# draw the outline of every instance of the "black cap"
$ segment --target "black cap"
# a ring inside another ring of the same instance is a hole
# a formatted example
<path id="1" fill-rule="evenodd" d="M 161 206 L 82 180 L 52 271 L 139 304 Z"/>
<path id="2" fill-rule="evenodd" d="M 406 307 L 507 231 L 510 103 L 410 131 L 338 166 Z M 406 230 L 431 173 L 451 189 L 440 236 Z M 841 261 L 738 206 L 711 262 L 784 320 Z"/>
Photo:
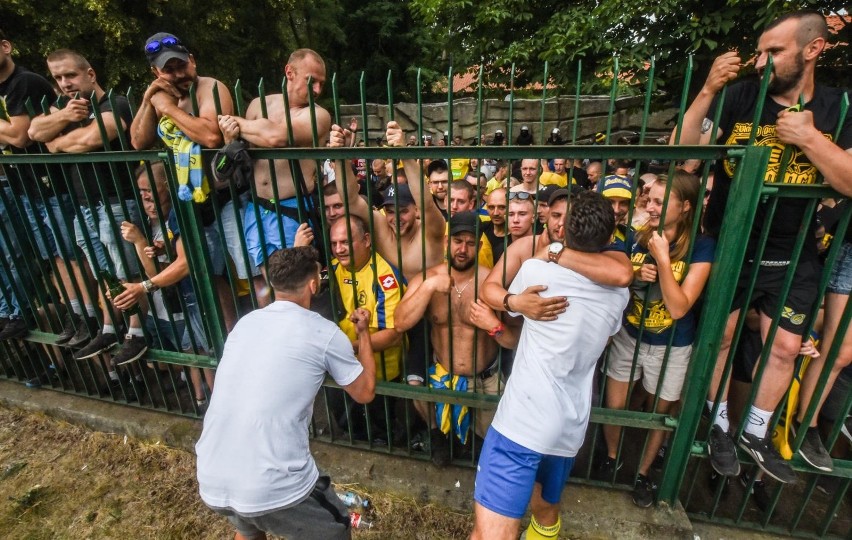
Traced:
<path id="1" fill-rule="evenodd" d="M 394 205 L 398 197 L 399 205 L 402 206 L 407 206 L 416 203 L 407 184 L 398 184 L 398 189 L 392 185 L 384 192 L 383 206 Z"/>
<path id="2" fill-rule="evenodd" d="M 451 236 L 464 232 L 476 233 L 477 222 L 479 221 L 479 217 L 474 211 L 465 211 L 454 214 L 450 218 L 450 236 Z"/>
<path id="3" fill-rule="evenodd" d="M 557 188 L 550 193 L 548 199 L 548 205 L 551 205 L 561 198 L 569 198 L 569 193 L 568 189 L 564 188 Z M 576 186 L 572 186 L 572 189 L 576 191 L 581 190 Z"/>
<path id="4" fill-rule="evenodd" d="M 550 184 L 548 185 L 541 186 L 539 190 L 536 195 L 536 200 L 540 202 L 544 202 L 548 204 L 553 193 L 560 189 L 557 184 Z"/>
<path id="5" fill-rule="evenodd" d="M 170 33 L 161 32 L 153 35 L 146 40 L 145 51 L 149 64 L 158 68 L 162 69 L 169 60 L 175 58 L 179 59 L 185 62 L 189 61 L 189 51 L 183 46 L 178 38 Z"/>

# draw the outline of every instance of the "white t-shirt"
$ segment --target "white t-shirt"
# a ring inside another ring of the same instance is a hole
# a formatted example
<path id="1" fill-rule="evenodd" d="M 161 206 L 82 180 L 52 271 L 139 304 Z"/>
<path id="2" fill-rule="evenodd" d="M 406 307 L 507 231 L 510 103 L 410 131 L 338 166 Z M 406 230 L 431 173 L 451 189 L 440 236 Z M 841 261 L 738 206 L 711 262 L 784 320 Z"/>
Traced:
<path id="1" fill-rule="evenodd" d="M 599 285 L 575 272 L 539 259 L 529 259 L 523 263 L 508 291 L 516 294 L 533 285 L 544 285 L 548 287 L 541 296 L 567 296 L 569 304 L 567 310 L 554 321 L 544 322 L 525 319 L 515 357 L 513 370 L 501 399 L 492 425 L 500 434 L 531 450 L 544 454 L 566 457 L 574 457 L 582 446 L 590 412 L 594 368 L 610 337 L 620 328 L 622 313 L 628 301 L 628 289 Z"/>
<path id="2" fill-rule="evenodd" d="M 308 432 L 315 397 L 327 373 L 342 387 L 352 383 L 364 370 L 353 354 L 351 342 L 335 324 L 291 302 L 277 301 L 261 310 L 253 311 L 240 320 L 226 341 L 223 356 L 217 371 L 216 384 L 204 422 L 203 431 L 196 446 L 198 479 L 201 498 L 210 506 L 231 508 L 242 513 L 260 512 L 298 503 L 310 494 L 319 475 L 308 446 Z"/>

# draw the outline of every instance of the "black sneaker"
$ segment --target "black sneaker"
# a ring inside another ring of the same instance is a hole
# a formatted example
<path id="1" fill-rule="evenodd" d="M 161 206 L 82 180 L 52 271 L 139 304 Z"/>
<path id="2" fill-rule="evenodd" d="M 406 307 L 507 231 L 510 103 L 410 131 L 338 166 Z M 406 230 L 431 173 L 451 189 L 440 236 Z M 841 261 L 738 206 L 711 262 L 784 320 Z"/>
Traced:
<path id="1" fill-rule="evenodd" d="M 76 360 L 83 360 L 91 358 L 108 350 L 115 346 L 117 343 L 117 337 L 115 333 L 110 333 L 104 334 L 100 331 L 98 331 L 95 337 L 90 342 L 90 343 L 75 353 L 73 358 Z"/>
<path id="2" fill-rule="evenodd" d="M 708 451 L 713 469 L 718 473 L 725 476 L 737 476 L 740 472 L 740 464 L 738 459 L 735 445 L 730 435 L 726 432 L 717 424 L 713 424 L 710 430 L 708 441 Z"/>
<path id="3" fill-rule="evenodd" d="M 618 470 L 622 468 L 623 464 L 622 462 L 616 463 L 616 459 L 606 456 L 603 461 L 600 461 L 596 469 L 596 475 L 598 479 L 610 482 L 612 482 Z"/>
<path id="4" fill-rule="evenodd" d="M 113 357 L 112 361 L 115 366 L 122 366 L 134 362 L 145 354 L 149 348 L 145 338 L 128 334 L 121 348 L 120 352 Z"/>
<path id="5" fill-rule="evenodd" d="M 110 379 L 110 389 L 113 399 L 120 400 L 124 400 L 129 403 L 137 401 L 137 396 L 132 384 L 129 381 L 122 386 L 119 380 L 115 379 Z M 97 335 L 95 339 L 97 341 Z"/>
<path id="6" fill-rule="evenodd" d="M 66 314 L 63 320 L 63 329 L 58 335 L 54 343 L 57 345 L 63 345 L 70 341 L 75 335 L 79 326 L 84 324 L 84 320 L 81 316 L 69 311 Z"/>
<path id="7" fill-rule="evenodd" d="M 439 429 L 436 428 L 431 430 L 430 434 L 431 444 L 430 442 L 431 454 L 431 458 L 433 463 L 438 466 L 445 466 L 449 464 L 451 459 L 450 452 L 450 442 L 447 436 Z"/>
<path id="8" fill-rule="evenodd" d="M 2 316 L 4 317 L 0 317 L 0 330 L 1 332 L 10 321 L 11 319 L 6 316 Z"/>
<path id="9" fill-rule="evenodd" d="M 753 483 L 751 492 L 756 505 L 762 512 L 766 512 L 772 502 L 765 481 L 757 479 Z M 743 471 L 739 478 L 744 488 L 747 488 L 751 478 L 748 472 Z"/>
<path id="10" fill-rule="evenodd" d="M 41 388 L 42 384 L 47 382 L 47 378 L 44 374 L 39 376 L 35 377 L 25 380 L 25 385 L 27 388 L 36 389 Z"/>
<path id="11" fill-rule="evenodd" d="M 29 332 L 26 321 L 21 318 L 12 318 L 0 332 L 0 341 L 25 337 Z"/>
<path id="12" fill-rule="evenodd" d="M 636 481 L 632 494 L 632 500 L 638 507 L 647 508 L 653 504 L 657 486 L 646 475 L 639 474 Z"/>
<path id="13" fill-rule="evenodd" d="M 799 449 L 799 453 L 803 460 L 818 470 L 826 472 L 831 472 L 833 468 L 833 462 L 831 457 L 823 444 L 816 428 L 808 427 L 805 432 L 804 438 Z M 794 438 L 800 427 L 795 421 L 791 428 Z"/>
<path id="14" fill-rule="evenodd" d="M 743 432 L 739 440 L 739 446 L 750 454 L 758 466 L 769 476 L 782 483 L 788 483 L 795 482 L 796 478 L 796 474 L 789 465 L 780 455 L 771 441 L 767 437 L 761 438 L 747 432 Z"/>
<path id="15" fill-rule="evenodd" d="M 709 479 L 709 485 L 711 489 L 714 493 L 718 488 L 720 481 L 722 484 L 721 494 L 723 498 L 727 496 L 729 490 L 730 482 L 730 477 L 720 474 L 716 471 L 711 468 Z"/>
<path id="16" fill-rule="evenodd" d="M 83 319 L 82 323 L 78 325 L 74 336 L 65 343 L 65 345 L 72 348 L 81 347 L 93 337 L 90 328 L 96 327 L 97 321 L 93 318 L 88 317 Z"/>
<path id="17" fill-rule="evenodd" d="M 659 449 L 651 466 L 652 470 L 657 471 L 662 471 L 665 461 L 667 450 L 667 446 L 663 445 Z"/>

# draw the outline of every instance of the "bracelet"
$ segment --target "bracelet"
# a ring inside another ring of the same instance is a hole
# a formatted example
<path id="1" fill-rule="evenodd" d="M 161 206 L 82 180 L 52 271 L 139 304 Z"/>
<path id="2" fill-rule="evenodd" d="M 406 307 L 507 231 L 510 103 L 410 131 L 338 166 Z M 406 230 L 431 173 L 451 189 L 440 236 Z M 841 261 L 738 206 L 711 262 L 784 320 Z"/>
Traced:
<path id="1" fill-rule="evenodd" d="M 503 305 L 506 311 L 509 312 L 513 310 L 509 307 L 509 305 L 508 301 L 510 297 L 514 296 L 514 294 L 513 293 L 510 293 L 506 294 L 503 300 Z"/>
<path id="2" fill-rule="evenodd" d="M 495 327 L 489 331 L 488 330 L 488 335 L 492 337 L 498 337 L 502 335 L 505 329 L 503 324 L 501 323 Z"/>

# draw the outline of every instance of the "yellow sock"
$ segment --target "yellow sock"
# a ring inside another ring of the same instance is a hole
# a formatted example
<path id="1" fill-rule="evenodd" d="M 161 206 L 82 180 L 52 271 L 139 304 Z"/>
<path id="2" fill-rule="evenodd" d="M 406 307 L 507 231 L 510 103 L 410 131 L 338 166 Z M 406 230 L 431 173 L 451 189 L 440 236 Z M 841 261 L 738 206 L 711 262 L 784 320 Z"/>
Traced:
<path id="1" fill-rule="evenodd" d="M 544 526 L 538 523 L 533 514 L 530 523 L 526 531 L 526 540 L 552 540 L 557 538 L 561 525 L 561 518 L 557 517 L 557 522 L 551 526 Z"/>

